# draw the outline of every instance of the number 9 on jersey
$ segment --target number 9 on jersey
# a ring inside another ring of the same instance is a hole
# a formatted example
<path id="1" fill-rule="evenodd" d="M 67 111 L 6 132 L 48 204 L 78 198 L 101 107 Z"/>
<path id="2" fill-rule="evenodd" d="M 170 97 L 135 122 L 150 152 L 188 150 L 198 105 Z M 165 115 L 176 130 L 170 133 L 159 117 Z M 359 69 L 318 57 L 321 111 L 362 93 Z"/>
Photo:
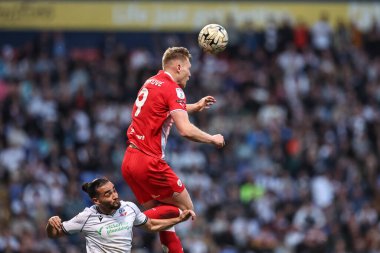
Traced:
<path id="1" fill-rule="evenodd" d="M 147 88 L 143 88 L 139 93 L 136 99 L 135 104 L 137 108 L 135 113 L 134 116 L 136 117 L 140 114 L 142 106 L 143 106 L 146 101 L 148 94 L 149 93 Z"/>

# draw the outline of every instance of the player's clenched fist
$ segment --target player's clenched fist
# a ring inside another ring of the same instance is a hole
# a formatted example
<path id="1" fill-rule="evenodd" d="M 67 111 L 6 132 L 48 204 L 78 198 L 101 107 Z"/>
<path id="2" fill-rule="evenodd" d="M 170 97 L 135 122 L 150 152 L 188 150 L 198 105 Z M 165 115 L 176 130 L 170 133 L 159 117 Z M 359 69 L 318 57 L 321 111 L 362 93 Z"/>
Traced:
<path id="1" fill-rule="evenodd" d="M 52 217 L 48 220 L 48 223 L 57 230 L 59 230 L 57 231 L 61 230 L 62 224 L 61 218 L 58 216 L 54 216 Z"/>
<path id="2" fill-rule="evenodd" d="M 196 217 L 196 215 L 194 211 L 190 210 L 184 210 L 180 215 L 179 217 L 181 221 L 184 221 L 190 218 L 191 217 L 193 221 Z"/>
<path id="3" fill-rule="evenodd" d="M 217 148 L 221 148 L 225 146 L 225 143 L 224 138 L 221 134 L 217 134 L 212 136 L 213 138 L 213 143 Z"/>

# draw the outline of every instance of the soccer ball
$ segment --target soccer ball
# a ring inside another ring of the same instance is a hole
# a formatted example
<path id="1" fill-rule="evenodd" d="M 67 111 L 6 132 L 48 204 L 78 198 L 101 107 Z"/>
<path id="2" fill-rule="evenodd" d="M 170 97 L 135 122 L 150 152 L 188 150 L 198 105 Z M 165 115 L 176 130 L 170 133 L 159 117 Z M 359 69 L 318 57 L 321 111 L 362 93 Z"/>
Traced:
<path id="1" fill-rule="evenodd" d="M 225 28 L 218 24 L 209 24 L 204 27 L 203 27 L 198 36 L 198 43 L 201 48 L 206 52 L 208 52 L 214 54 L 221 52 L 225 49 L 228 43 L 228 36 L 227 32 Z"/>

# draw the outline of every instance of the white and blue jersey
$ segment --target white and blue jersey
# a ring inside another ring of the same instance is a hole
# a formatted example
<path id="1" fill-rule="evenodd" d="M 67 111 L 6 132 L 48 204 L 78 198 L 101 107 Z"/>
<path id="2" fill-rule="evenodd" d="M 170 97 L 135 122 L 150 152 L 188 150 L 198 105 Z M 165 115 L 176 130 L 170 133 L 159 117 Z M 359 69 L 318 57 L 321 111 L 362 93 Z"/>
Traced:
<path id="1" fill-rule="evenodd" d="M 132 230 L 133 226 L 140 226 L 146 223 L 148 218 L 133 202 L 121 201 L 121 207 L 112 215 L 106 215 L 98 212 L 96 205 L 86 208 L 76 216 L 70 220 L 62 223 L 63 231 L 67 234 L 83 233 L 86 240 L 86 251 L 89 253 L 101 252 L 108 253 L 127 253 L 131 252 L 133 232 Z"/>

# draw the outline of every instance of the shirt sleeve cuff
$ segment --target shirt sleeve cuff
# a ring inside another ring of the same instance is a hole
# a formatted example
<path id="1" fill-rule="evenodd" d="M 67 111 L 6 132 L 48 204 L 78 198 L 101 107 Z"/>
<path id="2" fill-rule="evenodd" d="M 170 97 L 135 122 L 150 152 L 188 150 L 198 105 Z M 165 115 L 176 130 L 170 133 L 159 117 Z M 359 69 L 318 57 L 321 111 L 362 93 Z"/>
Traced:
<path id="1" fill-rule="evenodd" d="M 70 234 L 65 228 L 63 224 L 62 224 L 61 228 L 63 229 L 61 230 L 65 233 L 63 234 L 70 235 Z"/>
<path id="2" fill-rule="evenodd" d="M 136 225 L 134 226 L 138 227 L 143 225 L 147 223 L 148 219 L 147 215 L 145 219 L 141 224 Z"/>

